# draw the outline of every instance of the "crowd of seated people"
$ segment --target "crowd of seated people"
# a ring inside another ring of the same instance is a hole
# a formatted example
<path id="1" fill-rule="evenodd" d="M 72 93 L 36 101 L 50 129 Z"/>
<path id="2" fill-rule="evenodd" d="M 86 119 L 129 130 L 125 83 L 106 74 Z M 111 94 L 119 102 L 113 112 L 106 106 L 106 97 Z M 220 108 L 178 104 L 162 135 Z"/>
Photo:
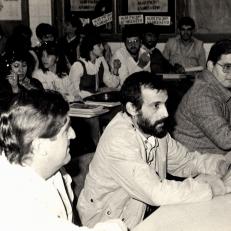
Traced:
<path id="1" fill-rule="evenodd" d="M 132 229 L 159 206 L 170 204 L 202 201 L 231 192 L 230 178 L 227 174 L 231 160 L 230 147 L 222 146 L 212 135 L 203 139 L 212 143 L 209 147 L 191 147 L 180 133 L 186 132 L 185 127 L 187 123 L 190 135 L 199 126 L 202 132 L 208 133 L 215 124 L 226 133 L 230 122 L 229 87 L 231 40 L 220 41 L 212 48 L 206 65 L 204 43 L 194 37 L 195 24 L 192 18 L 184 17 L 178 22 L 179 35 L 168 40 L 162 53 L 157 47 L 159 36 L 158 27 L 148 23 L 142 27 L 135 25 L 125 25 L 122 31 L 122 42 L 120 48 L 113 52 L 109 43 L 105 42 L 97 29 L 91 25 L 83 26 L 77 17 L 68 17 L 65 21 L 65 35 L 60 38 L 55 27 L 46 23 L 40 23 L 35 30 L 39 43 L 32 47 L 31 39 L 32 32 L 29 26 L 17 25 L 2 47 L 0 58 L 0 166 L 11 176 L 10 180 L 19 186 L 20 201 L 13 197 L 12 186 L 7 183 L 7 175 L 0 175 L 0 184 L 5 186 L 0 192 L 1 203 L 0 214 L 6 222 L 17 216 L 17 223 L 11 223 L 12 227 L 19 223 L 17 230 L 30 230 L 34 227 L 69 230 L 123 231 Z M 105 128 L 102 135 L 98 133 L 100 124 L 98 118 L 88 119 L 70 119 L 68 115 L 70 103 L 76 101 L 83 103 L 85 97 L 104 91 L 105 89 L 116 90 L 120 94 L 121 109 Z M 182 101 L 176 115 L 177 123 L 174 133 L 174 139 L 167 128 L 169 113 L 165 106 L 177 99 L 168 87 L 159 74 L 168 73 L 184 74 L 188 67 L 199 66 L 206 69 L 197 78 L 192 88 Z M 76 145 L 73 140 L 78 140 L 85 147 L 89 147 L 90 143 L 86 137 L 86 133 L 92 137 L 94 153 L 85 182 L 77 203 L 73 199 L 73 193 L 70 187 L 70 176 L 62 169 L 70 161 L 70 143 Z M 74 225 L 75 209 L 78 213 L 81 225 L 88 226 L 82 228 Z M 219 93 L 216 99 L 208 100 L 206 94 L 210 91 Z M 23 216 L 28 217 L 29 221 L 24 227 Z M 20 213 L 20 209 L 25 205 L 26 213 Z M 199 87 L 203 93 L 199 98 L 193 95 L 200 94 Z M 218 138 L 223 140 L 224 136 L 220 133 Z M 10 198 L 14 199 L 8 208 Z M 211 122 L 206 123 L 204 116 Z M 4 214 L 4 207 L 9 213 Z M 206 92 L 201 88 L 208 87 Z M 74 131 L 77 131 L 77 139 Z"/>

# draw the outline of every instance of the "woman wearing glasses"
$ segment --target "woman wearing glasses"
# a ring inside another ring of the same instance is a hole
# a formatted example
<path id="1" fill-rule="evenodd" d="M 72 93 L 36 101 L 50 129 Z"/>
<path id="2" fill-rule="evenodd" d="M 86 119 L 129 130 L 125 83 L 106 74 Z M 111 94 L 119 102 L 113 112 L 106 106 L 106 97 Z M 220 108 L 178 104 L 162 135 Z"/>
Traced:
<path id="1" fill-rule="evenodd" d="M 198 75 L 192 87 L 183 98 L 176 112 L 176 125 L 174 133 L 175 138 L 185 145 L 191 150 L 197 150 L 201 152 L 205 152 L 225 154 L 231 150 L 231 94 L 230 90 L 231 86 L 231 40 L 222 40 L 217 42 L 212 46 L 207 59 L 207 68 Z"/>

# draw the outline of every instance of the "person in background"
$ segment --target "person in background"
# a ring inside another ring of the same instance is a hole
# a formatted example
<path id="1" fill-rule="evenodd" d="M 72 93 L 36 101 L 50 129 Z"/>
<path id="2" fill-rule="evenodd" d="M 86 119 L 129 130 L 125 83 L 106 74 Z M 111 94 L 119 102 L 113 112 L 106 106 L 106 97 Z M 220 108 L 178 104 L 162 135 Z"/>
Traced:
<path id="1" fill-rule="evenodd" d="M 66 19 L 64 25 L 64 37 L 62 37 L 59 41 L 60 50 L 64 53 L 63 54 L 67 60 L 69 68 L 70 68 L 73 63 L 77 60 L 79 56 L 78 51 L 78 46 L 80 42 L 80 34 L 82 30 L 82 23 L 80 19 L 76 16 L 71 16 L 67 18 Z"/>
<path id="2" fill-rule="evenodd" d="M 38 24 L 35 30 L 36 36 L 38 40 L 36 45 L 33 47 L 34 55 L 36 61 L 35 70 L 39 68 L 40 61 L 39 60 L 39 49 L 42 44 L 48 42 L 57 42 L 58 38 L 58 36 L 56 28 L 54 26 L 47 23 L 42 23 Z"/>
<path id="3" fill-rule="evenodd" d="M 21 231 L 38 230 L 88 230 L 103 231 L 107 230 L 120 231 L 126 230 L 125 226 L 121 221 L 116 220 L 106 223 L 97 224 L 92 230 L 85 227 L 78 227 L 72 223 L 73 219 L 72 203 L 74 196 L 71 187 L 71 178 L 66 172 L 63 166 L 67 164 L 70 160 L 69 146 L 70 140 L 75 138 L 75 133 L 70 124 L 70 119 L 68 115 L 69 105 L 59 93 L 51 91 L 30 90 L 21 92 L 11 103 L 10 108 L 0 116 L 0 147 L 1 151 L 0 160 L 0 169 L 5 173 L 0 175 L 0 182 L 2 187 L 0 191 L 0 200 L 1 206 L 0 210 L 1 222 L 0 226 L 1 230 L 17 230 Z"/>
<path id="4" fill-rule="evenodd" d="M 22 24 L 18 24 L 20 25 L 15 26 L 13 30 L 12 35 L 8 38 L 5 49 L 6 53 L 8 51 L 16 51 L 20 53 L 27 51 L 30 52 L 30 53 L 33 57 L 31 61 L 34 62 L 34 70 L 38 68 L 38 58 L 36 53 L 31 43 L 32 31 L 29 26 Z"/>
<path id="5" fill-rule="evenodd" d="M 78 92 L 76 92 L 71 81 L 70 80 L 68 74 L 69 69 L 65 59 L 64 57 L 60 55 L 61 53 L 59 49 L 58 44 L 54 42 L 46 42 L 41 45 L 39 49 L 39 52 L 40 68 L 34 71 L 32 75 L 33 77 L 41 82 L 44 88 L 44 89 L 48 89 L 55 90 L 59 92 L 70 102 L 77 100 L 79 100 L 79 97 Z"/>
<path id="6" fill-rule="evenodd" d="M 197 150 L 201 152 L 219 153 L 224 155 L 231 150 L 231 95 L 230 91 L 231 85 L 231 40 L 220 40 L 213 45 L 210 50 L 207 61 L 207 68 L 202 72 L 201 72 L 191 88 L 184 96 L 175 114 L 176 124 L 173 135 L 178 140 L 191 150 Z"/>
<path id="7" fill-rule="evenodd" d="M 57 40 L 57 31 L 55 27 L 47 23 L 41 23 L 37 25 L 36 30 L 35 32 L 39 42 L 38 46 L 40 46 L 42 43 L 47 42 L 53 42 Z"/>
<path id="8" fill-rule="evenodd" d="M 150 56 L 150 64 L 151 72 L 154 73 L 160 73 L 158 74 L 165 73 L 171 73 L 178 72 L 178 70 L 174 68 L 174 66 L 170 64 L 168 60 L 163 56 L 161 52 L 156 46 L 158 42 L 159 36 L 159 27 L 152 24 L 146 24 L 142 26 L 142 48 L 148 52 Z"/>
<path id="9" fill-rule="evenodd" d="M 179 73 L 183 73 L 187 68 L 202 66 L 200 67 L 205 68 L 206 64 L 206 56 L 204 47 L 202 41 L 197 39 L 193 36 L 193 34 L 195 30 L 195 24 L 194 20 L 190 17 L 181 17 L 177 25 L 179 34 L 175 37 L 171 38 L 169 38 L 165 45 L 163 52 L 164 57 L 177 69 Z"/>
<path id="10" fill-rule="evenodd" d="M 173 139 L 168 133 L 165 126 L 165 122 L 168 116 L 165 104 L 168 96 L 162 81 L 154 75 L 145 71 L 134 73 L 127 78 L 121 88 L 121 101 L 123 108 L 123 112 L 119 112 L 111 121 L 105 129 L 101 137 L 95 153 L 89 167 L 89 171 L 86 177 L 84 187 L 81 192 L 78 200 L 77 207 L 82 223 L 92 228 L 97 222 L 108 220 L 112 218 L 119 218 L 123 220 L 127 226 L 131 229 L 143 220 L 146 207 L 172 204 L 187 203 L 210 200 L 214 196 L 228 192 L 220 178 L 227 172 L 229 165 L 223 156 L 206 154 L 202 155 L 198 152 L 189 152 L 188 149 Z M 167 172 L 173 175 L 188 178 L 181 182 L 166 179 Z M 202 173 L 209 174 L 197 180 L 192 178 Z"/>
<path id="11" fill-rule="evenodd" d="M 146 71 L 150 71 L 150 57 L 147 51 L 146 51 L 142 48 L 141 47 L 142 43 L 141 42 L 141 34 L 140 29 L 138 25 L 126 25 L 123 31 L 122 36 L 125 47 L 122 47 L 115 51 L 111 61 L 112 73 L 119 76 L 120 82 L 120 86 L 118 87 L 121 87 L 125 79 L 132 73 L 144 70 Z M 121 67 L 117 71 L 117 66 L 118 60 L 121 64 Z"/>
<path id="12" fill-rule="evenodd" d="M 116 88 L 119 84 L 119 80 L 118 76 L 110 73 L 109 67 L 103 55 L 103 48 L 102 41 L 101 37 L 97 34 L 93 34 L 93 35 L 89 33 L 88 35 L 84 37 L 80 45 L 80 59 L 75 62 L 72 66 L 70 71 L 69 76 L 75 88 L 75 91 L 79 93 L 82 98 L 89 96 L 96 92 L 100 90 L 100 88 L 105 87 Z M 113 68 L 118 72 L 119 67 L 119 63 L 117 68 Z"/>
<path id="13" fill-rule="evenodd" d="M 80 45 L 83 40 L 83 38 L 87 36 L 88 37 L 94 37 L 94 36 L 98 37 L 100 35 L 100 31 L 98 27 L 97 29 L 92 23 L 88 23 L 90 24 L 86 24 L 83 28 L 81 32 L 80 30 L 80 42 L 77 49 L 79 51 L 78 54 L 79 54 L 78 59 L 80 58 Z M 112 53 L 111 48 L 109 44 L 105 41 L 102 40 L 103 50 L 103 57 L 104 57 L 106 61 L 110 68 Z"/>
<path id="14" fill-rule="evenodd" d="M 33 71 L 33 56 L 27 51 L 20 51 L 8 50 L 1 56 L 0 65 L 1 78 L 0 85 L 0 111 L 3 111 L 8 108 L 8 106 L 13 97 L 21 91 L 28 89 L 43 89 L 42 85 L 37 79 L 32 79 L 31 74 L 32 69 Z"/>
<path id="15" fill-rule="evenodd" d="M 5 50 L 6 45 L 7 41 L 7 38 L 3 30 L 1 24 L 0 26 L 0 56 Z"/>

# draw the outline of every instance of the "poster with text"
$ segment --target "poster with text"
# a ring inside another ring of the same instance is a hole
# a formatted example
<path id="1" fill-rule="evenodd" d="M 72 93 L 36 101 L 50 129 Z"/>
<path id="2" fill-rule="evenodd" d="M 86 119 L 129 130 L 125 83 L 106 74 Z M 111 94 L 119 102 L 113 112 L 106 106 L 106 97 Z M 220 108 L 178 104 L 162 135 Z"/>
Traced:
<path id="1" fill-rule="evenodd" d="M 163 12 L 167 12 L 168 10 L 168 0 L 128 0 L 128 12 L 140 12 L 144 13 Z"/>
<path id="2" fill-rule="evenodd" d="M 0 0 L 0 20 L 21 20 L 22 18 L 21 0 Z"/>
<path id="3" fill-rule="evenodd" d="M 94 11 L 95 9 L 96 4 L 101 0 L 71 0 L 71 11 Z"/>

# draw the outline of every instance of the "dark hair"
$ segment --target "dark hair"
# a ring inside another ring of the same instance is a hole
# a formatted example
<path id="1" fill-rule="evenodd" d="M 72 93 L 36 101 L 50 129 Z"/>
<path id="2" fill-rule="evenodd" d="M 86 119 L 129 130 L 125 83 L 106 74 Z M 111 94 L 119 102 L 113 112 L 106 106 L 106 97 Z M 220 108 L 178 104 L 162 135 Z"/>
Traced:
<path id="1" fill-rule="evenodd" d="M 215 64 L 219 61 L 222 55 L 227 54 L 231 54 L 231 40 L 229 39 L 225 39 L 223 40 L 218 41 L 214 44 L 213 44 L 211 48 L 208 56 L 207 61 L 212 61 L 214 65 Z"/>
<path id="2" fill-rule="evenodd" d="M 88 61 L 90 60 L 90 51 L 92 51 L 94 46 L 94 45 L 99 44 L 103 43 L 102 42 L 102 40 L 100 36 L 98 35 L 100 34 L 94 33 L 90 34 L 90 33 L 86 35 L 83 39 L 80 45 L 80 56 Z"/>
<path id="3" fill-rule="evenodd" d="M 78 28 L 76 29 L 81 30 L 83 25 L 79 17 L 75 15 L 69 15 L 71 16 L 67 16 L 65 20 L 66 24 L 68 21 L 72 26 Z"/>
<path id="4" fill-rule="evenodd" d="M 15 97 L 7 111 L 1 114 L 0 119 L 0 148 L 10 162 L 22 164 L 25 159 L 31 157 L 27 155 L 31 152 L 31 145 L 34 139 L 39 138 L 51 139 L 54 138 L 65 124 L 69 108 L 69 104 L 66 102 L 61 94 L 57 92 L 48 90 L 44 91 L 40 90 L 24 90 Z"/>
<path id="5" fill-rule="evenodd" d="M 16 61 L 25 61 L 27 64 L 27 68 L 28 68 L 27 72 L 30 77 L 34 68 L 35 63 L 33 57 L 29 51 L 25 50 L 18 49 L 16 50 L 8 49 L 10 50 L 6 50 L 4 54 L 1 56 L 0 67 L 1 74 L 2 76 L 6 76 L 10 74 L 11 70 L 11 64 L 15 62 Z"/>
<path id="6" fill-rule="evenodd" d="M 159 27 L 151 23 L 147 23 L 149 24 L 146 24 L 142 26 L 142 34 L 144 35 L 146 33 L 151 33 L 155 35 L 157 37 L 158 37 L 160 33 L 159 32 L 160 28 L 159 30 Z"/>
<path id="7" fill-rule="evenodd" d="M 47 23 L 40 23 L 36 28 L 36 36 L 41 40 L 43 39 L 41 38 L 45 35 L 50 34 L 52 34 L 56 40 L 57 34 L 57 32 L 55 27 Z"/>
<path id="8" fill-rule="evenodd" d="M 59 45 L 55 42 L 49 41 L 51 42 L 46 42 L 42 43 L 38 50 L 40 65 L 40 67 L 44 73 L 47 71 L 48 71 L 43 65 L 41 60 L 43 53 L 43 51 L 46 51 L 48 55 L 55 55 L 58 59 L 57 63 L 56 72 L 57 76 L 62 78 L 64 75 L 69 73 L 69 69 L 67 63 L 67 62 L 62 54 L 61 50 L 59 49 Z"/>
<path id="9" fill-rule="evenodd" d="M 192 29 L 195 29 L 195 24 L 194 20 L 190 17 L 189 16 L 185 16 L 185 17 L 180 18 L 178 22 L 178 29 L 182 29 L 180 28 L 184 25 L 188 25 L 192 27 Z"/>
<path id="10" fill-rule="evenodd" d="M 157 76 L 149 72 L 145 71 L 140 71 L 142 72 L 138 72 L 134 73 L 127 77 L 122 86 L 120 92 L 120 100 L 122 104 L 123 108 L 123 110 L 127 112 L 126 109 L 126 105 L 129 101 L 130 102 L 139 110 L 141 109 L 143 102 L 141 87 L 160 90 L 166 90 L 166 87 L 163 81 Z"/>
<path id="11" fill-rule="evenodd" d="M 31 47 L 31 43 L 32 31 L 29 26 L 22 24 L 18 24 L 13 30 L 12 35 L 7 39 L 6 48 L 4 49 L 9 50 L 29 50 Z"/>
<path id="12" fill-rule="evenodd" d="M 122 38 L 123 42 L 126 42 L 126 39 L 132 37 L 137 37 L 141 38 L 141 30 L 142 32 L 140 25 L 133 24 L 135 25 L 126 25 L 123 30 L 122 33 Z"/>

